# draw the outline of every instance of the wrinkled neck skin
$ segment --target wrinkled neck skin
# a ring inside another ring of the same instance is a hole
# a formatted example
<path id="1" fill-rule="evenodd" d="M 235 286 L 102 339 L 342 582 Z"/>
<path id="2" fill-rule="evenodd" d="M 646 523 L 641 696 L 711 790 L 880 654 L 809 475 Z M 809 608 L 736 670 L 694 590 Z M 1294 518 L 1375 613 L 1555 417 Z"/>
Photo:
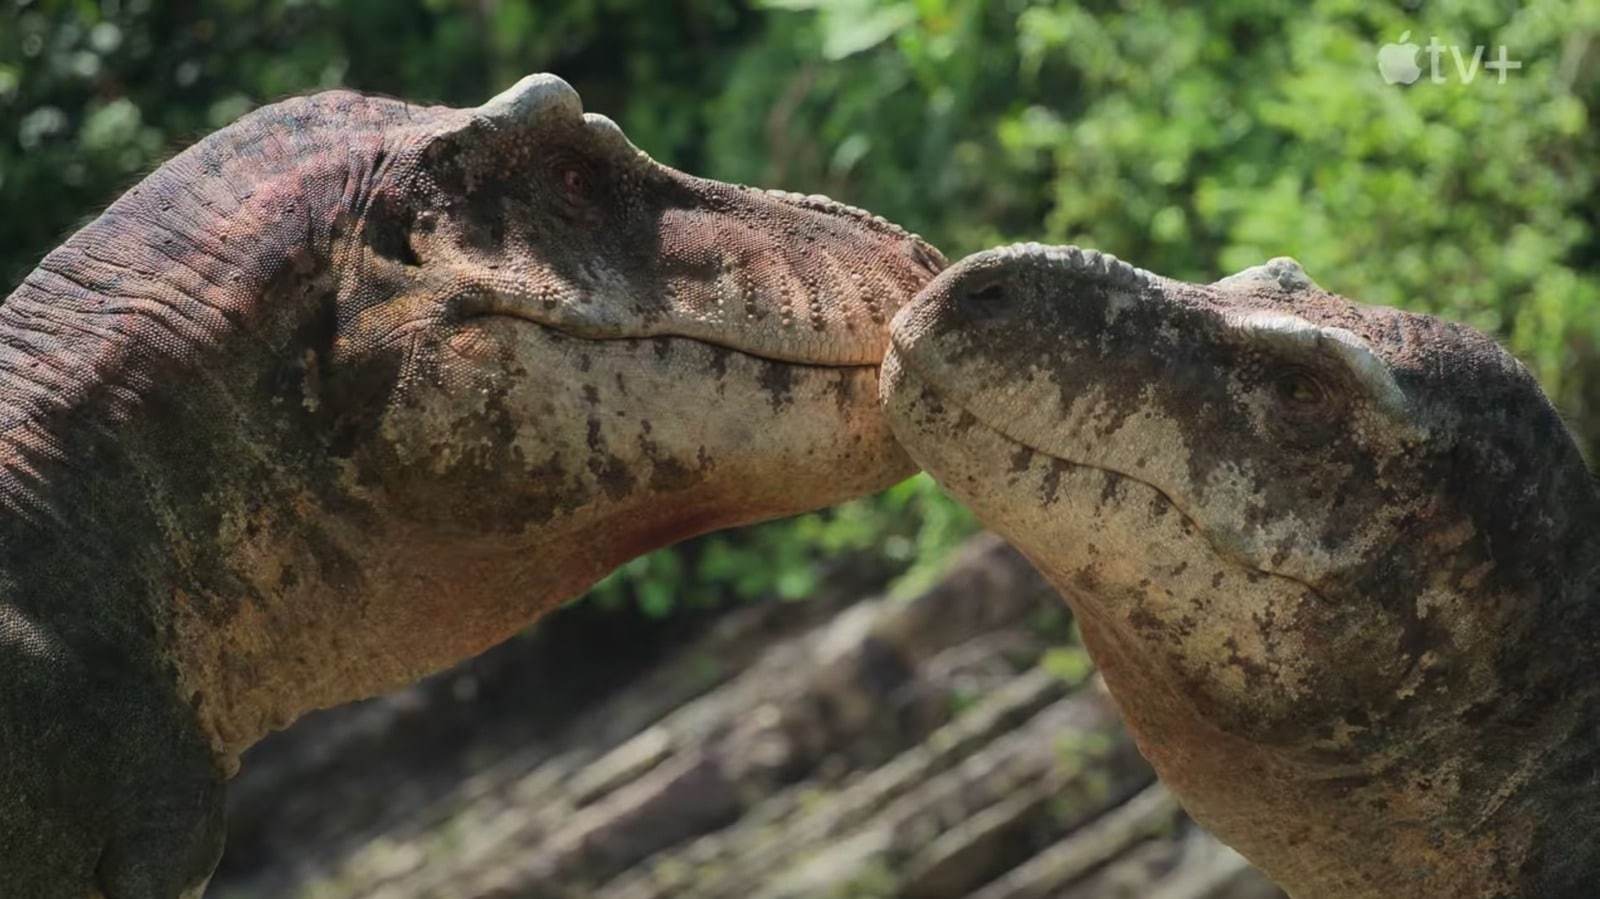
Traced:
<path id="1" fill-rule="evenodd" d="M 1315 748 L 1265 746 L 1218 729 L 1162 677 L 1149 677 L 1149 657 L 1119 642 L 1114 631 L 1098 624 L 1090 607 L 1074 601 L 1083 638 L 1123 712 L 1143 752 L 1193 817 L 1245 856 L 1296 899 L 1391 899 L 1397 897 L 1516 899 L 1590 896 L 1597 862 L 1592 836 L 1600 822 L 1600 798 L 1582 773 L 1595 770 L 1598 701 L 1592 688 L 1572 697 L 1554 723 L 1497 733 L 1461 724 L 1380 755 L 1355 755 Z M 1172 740 L 1175 734 L 1197 735 L 1197 739 Z"/>
<path id="2" fill-rule="evenodd" d="M 324 129 L 235 127 L 226 141 L 216 137 L 193 147 L 115 202 L 105 214 L 51 254 L 0 307 L 0 613 L 11 619 L 8 631 L 40 634 L 58 660 L 87 659 L 101 669 L 134 672 L 142 680 L 168 684 L 185 669 L 175 644 L 199 622 L 262 597 L 281 597 L 287 605 L 308 599 L 317 568 L 286 571 L 276 584 L 252 568 L 251 554 L 269 550 L 300 559 L 314 552 L 324 570 L 344 563 L 343 536 L 316 537 L 333 495 L 318 491 L 307 453 L 319 439 L 304 409 L 254 400 L 263 391 L 290 385 L 333 337 L 334 254 L 364 193 L 377 178 L 388 130 L 406 109 L 346 96 L 331 104 L 305 100 L 285 105 L 288 116 L 346 116 L 350 134 L 332 141 Z M 260 728 L 224 720 L 224 697 L 185 687 L 177 700 L 200 718 L 224 770 Z M 275 639 L 291 640 L 296 621 L 280 612 Z"/>
<path id="3" fill-rule="evenodd" d="M 1083 637 L 1147 757 L 1194 817 L 1251 860 L 1296 899 L 1377 899 L 1396 896 L 1519 899 L 1592 896 L 1600 859 L 1593 837 L 1600 825 L 1600 794 L 1593 781 L 1600 764 L 1600 687 L 1591 668 L 1600 622 L 1600 505 L 1593 484 L 1573 465 L 1566 490 L 1553 492 L 1550 519 L 1569 522 L 1562 533 L 1538 545 L 1544 574 L 1531 580 L 1499 581 L 1481 574 L 1492 568 L 1462 532 L 1418 537 L 1433 568 L 1405 594 L 1394 591 L 1395 573 L 1381 566 L 1361 575 L 1388 583 L 1326 581 L 1306 602 L 1357 608 L 1395 602 L 1423 613 L 1416 639 L 1426 648 L 1398 680 L 1373 680 L 1362 714 L 1337 717 L 1306 735 L 1242 735 L 1218 724 L 1222 716 L 1182 688 L 1184 680 L 1107 618 L 1142 602 L 1136 596 L 1097 592 L 1040 554 L 1036 560 L 1077 610 Z M 1480 615 L 1483 624 L 1448 637 L 1425 633 L 1429 618 L 1461 621 Z M 1373 634 L 1370 649 L 1373 660 L 1390 659 L 1408 637 Z M 1272 589 L 1298 593 L 1299 586 L 1284 581 Z"/>
<path id="4" fill-rule="evenodd" d="M 532 549 L 516 542 L 424 539 L 419 529 L 383 513 L 383 485 L 357 483 L 363 463 L 351 450 L 382 423 L 331 415 L 332 392 L 350 391 L 382 408 L 385 394 L 332 380 L 340 246 L 354 212 L 352 183 L 374 178 L 384 138 L 375 133 L 339 160 L 252 175 L 243 197 L 209 181 L 195 190 L 250 227 L 221 240 L 181 214 L 194 210 L 160 200 L 165 217 L 141 203 L 136 190 L 55 254 L 5 303 L 0 334 L 9 413 L 0 447 L 0 496 L 8 512 L 0 522 L 0 595 L 23 619 L 57 630 L 68 651 L 175 678 L 226 771 L 246 746 L 305 711 L 377 692 L 475 652 L 596 579 L 624 548 L 571 535 Z M 98 324 L 97 313 L 121 311 L 144 300 L 149 329 L 171 331 L 171 342 Z M 269 203 L 298 205 L 301 220 L 285 224 L 261 208 Z M 60 366 L 58 380 L 30 379 Z"/>

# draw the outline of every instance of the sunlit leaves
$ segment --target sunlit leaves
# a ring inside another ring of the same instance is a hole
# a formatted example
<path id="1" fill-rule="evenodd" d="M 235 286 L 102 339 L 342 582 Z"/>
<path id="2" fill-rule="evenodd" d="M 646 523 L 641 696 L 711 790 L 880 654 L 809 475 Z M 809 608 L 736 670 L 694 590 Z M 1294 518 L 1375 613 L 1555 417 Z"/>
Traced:
<path id="1" fill-rule="evenodd" d="M 711 163 L 755 174 L 762 160 L 782 160 L 764 171 L 799 189 L 826 189 L 914 225 L 955 255 L 1004 241 L 1028 239 L 1093 244 L 1170 275 L 1205 281 L 1280 254 L 1295 255 L 1326 286 L 1360 299 L 1445 314 L 1497 333 L 1530 363 L 1592 442 L 1600 439 L 1600 371 L 1591 368 L 1600 331 L 1600 127 L 1600 1 L 1545 0 L 1513 6 L 1485 0 L 1417 4 L 1236 2 L 1213 4 L 948 0 L 921 14 L 890 39 L 832 65 L 811 67 L 842 3 L 785 0 L 767 39 L 746 48 L 735 68 L 755 85 L 734 84 L 740 105 L 723 107 L 711 137 Z M 1421 46 L 1422 79 L 1410 87 L 1385 84 L 1375 64 L 1377 49 L 1409 29 Z M 1502 43 L 1522 65 L 1502 82 L 1486 67 Z M 782 106 L 762 106 L 758 98 L 781 93 Z M 1438 38 L 1437 67 L 1425 46 Z"/>

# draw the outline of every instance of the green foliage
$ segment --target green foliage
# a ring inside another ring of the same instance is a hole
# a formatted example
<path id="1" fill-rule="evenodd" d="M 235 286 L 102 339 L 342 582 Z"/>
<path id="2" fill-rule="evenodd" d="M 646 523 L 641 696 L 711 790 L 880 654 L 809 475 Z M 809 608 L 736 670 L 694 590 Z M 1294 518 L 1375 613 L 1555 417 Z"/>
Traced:
<path id="1" fill-rule="evenodd" d="M 339 85 L 456 104 L 477 103 L 528 71 L 552 69 L 574 81 L 589 107 L 616 116 L 637 143 L 665 161 L 715 178 L 829 193 L 920 230 L 952 256 L 1022 238 L 1094 245 L 1171 276 L 1208 280 L 1279 254 L 1295 255 L 1324 286 L 1369 301 L 1443 313 L 1497 333 L 1536 370 L 1591 447 L 1600 436 L 1600 0 L 1438 0 L 1426 3 L 1240 0 L 1208 4 L 1041 0 L 598 0 L 541 3 L 533 0 L 0 0 L 0 210 L 0 277 L 13 282 L 77 222 L 175 147 L 281 95 Z M 708 540 L 631 563 L 597 590 L 605 602 L 632 596 L 652 612 L 720 596 L 805 595 L 830 557 L 867 548 L 898 564 L 934 559 L 973 525 L 921 478 L 876 499 Z M 1463 47 L 1504 45 L 1523 66 L 1501 83 L 1486 69 L 1466 84 L 1445 52 L 1441 84 L 1385 85 L 1374 63 L 1378 47 L 1406 32 Z"/>
<path id="2" fill-rule="evenodd" d="M 1093 664 L 1079 641 L 1075 639 L 1070 644 L 1054 647 L 1045 653 L 1040 666 L 1046 671 L 1064 682 L 1075 686 L 1085 680 L 1093 670 Z"/>
<path id="3" fill-rule="evenodd" d="M 1600 440 L 1600 122 L 1600 1 L 1548 0 L 1512 5 L 1484 0 L 1407 4 L 1246 0 L 1212 4 L 946 0 L 768 0 L 767 6 L 808 11 L 776 14 L 764 40 L 741 53 L 708 139 L 710 168 L 744 178 L 820 187 L 920 229 L 954 255 L 1017 239 L 1070 242 L 1106 249 L 1162 274 L 1207 281 L 1279 254 L 1296 256 L 1324 286 L 1365 301 L 1440 313 L 1500 335 L 1538 374 L 1592 447 Z M 1412 87 L 1385 84 L 1375 64 L 1377 48 L 1407 31 L 1459 47 L 1468 66 L 1478 44 L 1489 61 L 1501 44 L 1523 67 L 1499 78 L 1481 66 L 1467 83 L 1448 50 L 1441 55 L 1439 84 L 1428 69 Z M 891 13 L 900 26 L 884 33 L 873 24 Z"/>
<path id="4" fill-rule="evenodd" d="M 167 154 L 261 104 L 299 93 L 346 86 L 423 101 L 468 105 L 478 103 L 532 70 L 558 70 L 579 86 L 589 105 L 626 119 L 631 133 L 664 159 L 693 163 L 707 85 L 719 83 L 719 57 L 752 30 L 755 15 L 735 0 L 687 0 L 674 4 L 621 0 L 570 0 L 557 4 L 520 0 L 106 0 L 0 0 L 0 208 L 14 212 L 0 218 L 0 280 L 13 283 L 72 228 Z"/>
<path id="5" fill-rule="evenodd" d="M 729 533 L 713 535 L 672 550 L 655 553 L 633 560 L 608 576 L 591 592 L 594 600 L 611 605 L 633 598 L 648 615 L 667 615 L 679 602 L 707 606 L 731 597 L 747 600 L 771 596 L 791 601 L 812 595 L 828 562 L 848 557 L 858 561 L 869 553 L 901 573 L 897 583 L 901 590 L 913 590 L 936 578 L 949 551 L 975 528 L 969 512 L 946 499 L 929 477 L 921 476 L 906 481 L 871 499 L 858 500 L 839 507 Z"/>

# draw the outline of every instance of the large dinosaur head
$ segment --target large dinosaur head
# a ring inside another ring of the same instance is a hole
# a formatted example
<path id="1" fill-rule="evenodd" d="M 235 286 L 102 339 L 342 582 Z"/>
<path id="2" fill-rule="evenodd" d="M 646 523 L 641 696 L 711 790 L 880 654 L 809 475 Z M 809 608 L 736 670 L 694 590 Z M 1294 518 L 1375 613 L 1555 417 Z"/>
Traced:
<path id="1" fill-rule="evenodd" d="M 831 201 L 732 186 L 689 176 L 651 161 L 606 118 L 583 114 L 574 90 L 554 76 L 532 76 L 477 109 L 426 108 L 339 92 L 293 100 L 257 111 L 174 159 L 51 258 L 81 282 L 173 296 L 181 317 L 125 316 L 126 335 L 73 358 L 130 372 L 137 389 L 88 393 L 98 419 L 117 424 L 116 460 L 97 467 L 128 482 L 123 521 L 152 509 L 176 523 L 130 530 L 159 539 L 160 575 L 180 582 L 172 633 L 185 686 L 224 757 L 304 710 L 370 694 L 481 651 L 641 552 L 710 530 L 813 509 L 882 488 L 912 471 L 882 418 L 875 385 L 891 316 L 944 265 L 936 249 L 881 219 Z M 101 261 L 109 246 L 139 262 L 139 283 Z M 103 496 L 75 508 L 114 508 Z"/>
<path id="2" fill-rule="evenodd" d="M 1279 259 L 1208 286 L 1167 280 L 1092 251 L 1031 245 L 979 254 L 948 270 L 896 319 L 883 387 L 892 424 L 913 458 L 1038 563 L 1074 606 L 1086 641 L 1152 761 L 1201 819 L 1305 895 L 1369 895 L 1373 873 L 1328 846 L 1339 811 L 1391 824 L 1395 846 L 1426 847 L 1437 832 L 1473 821 L 1497 795 L 1530 777 L 1537 753 L 1482 751 L 1535 720 L 1539 742 L 1582 721 L 1578 709 L 1583 665 L 1548 654 L 1569 633 L 1596 634 L 1589 571 L 1579 560 L 1595 515 L 1594 489 L 1570 437 L 1526 370 L 1484 335 L 1433 318 L 1355 304 L 1319 289 L 1292 260 Z M 1445 859 L 1418 849 L 1417 870 Z"/>
<path id="3" fill-rule="evenodd" d="M 220 849 L 220 777 L 259 736 L 305 712 L 406 683 L 510 636 L 632 555 L 711 529 L 822 506 L 887 485 L 911 469 L 883 422 L 875 391 L 890 318 L 944 263 L 934 249 L 882 220 L 823 199 L 766 193 L 689 177 L 652 162 L 556 78 L 536 75 L 477 109 L 428 108 L 340 91 L 289 100 L 253 112 L 168 161 L 52 254 L 0 306 L 0 760 L 0 894 L 80 897 L 93 882 L 108 896 L 197 894 Z"/>
<path id="4" fill-rule="evenodd" d="M 642 549 L 706 529 L 809 509 L 885 486 L 910 470 L 876 409 L 874 377 L 887 344 L 887 321 L 944 263 L 935 249 L 883 220 L 823 198 L 763 191 L 696 178 L 658 164 L 631 144 L 611 120 L 582 111 L 576 92 L 555 76 L 535 74 L 478 109 L 454 111 L 412 133 L 386 166 L 343 255 L 339 364 L 394 379 L 378 438 L 365 448 L 393 497 L 420 520 L 512 538 L 557 527 L 587 533 L 589 564 L 599 572 Z"/>

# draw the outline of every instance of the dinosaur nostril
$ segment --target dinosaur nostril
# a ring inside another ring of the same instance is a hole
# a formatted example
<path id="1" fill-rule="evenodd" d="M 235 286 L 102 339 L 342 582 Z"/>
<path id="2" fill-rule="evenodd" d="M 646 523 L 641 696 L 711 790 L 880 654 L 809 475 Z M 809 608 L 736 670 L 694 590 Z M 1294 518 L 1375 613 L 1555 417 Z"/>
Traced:
<path id="1" fill-rule="evenodd" d="M 1018 311 L 1016 303 L 1010 302 L 1011 293 L 1005 279 L 985 274 L 971 284 L 956 288 L 953 298 L 959 315 L 970 322 L 982 322 L 1008 320 Z"/>
<path id="2" fill-rule="evenodd" d="M 1003 301 L 1006 296 L 1005 287 L 999 281 L 987 285 L 971 293 L 968 297 L 969 301 L 988 305 Z"/>
<path id="3" fill-rule="evenodd" d="M 945 268 L 948 264 L 941 253 L 919 239 L 912 239 L 910 246 L 910 254 L 913 262 L 931 274 L 937 274 Z"/>

